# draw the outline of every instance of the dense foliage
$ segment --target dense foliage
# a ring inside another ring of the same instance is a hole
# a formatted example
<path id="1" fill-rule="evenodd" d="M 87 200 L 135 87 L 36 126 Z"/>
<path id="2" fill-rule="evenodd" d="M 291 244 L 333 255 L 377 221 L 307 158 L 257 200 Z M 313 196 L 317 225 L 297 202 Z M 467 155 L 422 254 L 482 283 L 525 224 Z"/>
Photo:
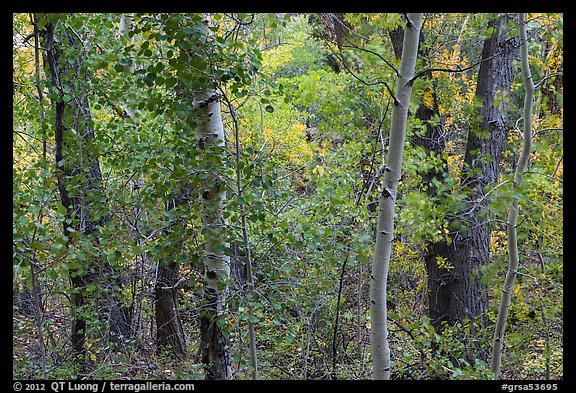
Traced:
<path id="1" fill-rule="evenodd" d="M 389 37 L 403 25 L 403 14 L 211 14 L 208 34 L 201 14 L 13 14 L 13 374 L 15 379 L 66 379 L 81 376 L 93 379 L 204 379 L 200 350 L 200 300 L 204 294 L 203 245 L 211 235 L 203 220 L 203 190 L 208 180 L 227 191 L 223 251 L 232 258 L 225 317 L 219 321 L 231 348 L 233 379 L 251 379 L 248 324 L 253 323 L 260 379 L 370 379 L 370 310 L 368 290 L 375 235 L 375 203 L 378 199 L 399 60 Z M 520 190 L 511 185 L 520 148 L 524 90 L 519 60 L 510 94 L 496 99 L 508 103 L 509 130 L 499 166 L 498 182 L 485 191 L 490 201 L 483 213 L 491 226 L 490 261 L 480 272 L 489 300 L 485 326 L 473 320 L 437 331 L 429 319 L 425 257 L 428 244 L 444 239 L 450 241 L 459 233 L 447 218 L 460 209 L 467 191 L 462 181 L 467 136 L 479 106 L 474 95 L 483 40 L 489 36 L 493 14 L 426 14 L 416 73 L 429 70 L 414 81 L 402 179 L 400 185 L 388 289 L 392 379 L 491 379 L 485 359 L 467 360 L 463 335 L 489 351 L 507 263 L 505 219 L 511 196 L 520 197 L 518 235 L 520 262 L 507 330 L 501 377 L 507 379 L 563 379 L 563 37 L 562 14 L 528 14 L 529 54 L 536 91 L 532 156 Z M 169 347 L 156 346 L 154 292 L 160 266 L 168 261 L 178 264 L 178 313 L 186 336 L 187 354 L 184 360 L 176 358 Z M 69 176 L 68 191 L 73 195 L 87 195 L 82 212 L 98 223 L 96 243 L 73 223 L 59 197 L 59 165 L 80 165 L 88 157 L 98 157 L 101 173 L 100 189 L 88 195 L 84 189 L 89 167 Z M 226 147 L 203 152 L 197 135 L 198 115 L 192 108 L 191 94 L 208 86 L 220 94 Z M 79 105 L 79 91 L 86 95 L 95 136 L 87 143 L 74 132 L 67 140 L 64 162 L 56 165 L 57 102 Z M 50 80 L 42 31 L 49 25 L 66 32 L 80 44 L 57 42 L 63 51 L 58 61 L 77 68 L 77 78 L 63 79 L 60 91 Z M 414 115 L 419 104 L 433 107 L 436 101 L 440 115 L 432 120 L 443 125 L 445 146 L 441 155 L 413 142 L 425 133 L 426 124 Z M 103 314 L 110 299 L 130 316 L 130 333 L 115 336 Z M 88 322 L 81 363 L 70 348 L 70 325 L 78 315 Z M 108 279 L 78 288 L 70 280 L 88 273 L 95 257 L 106 262 Z M 441 176 L 426 184 L 422 173 L 433 170 Z M 73 300 L 80 290 L 87 303 L 77 308 Z M 506 34 L 518 36 L 517 26 L 511 23 Z M 437 262 L 450 271 L 450 261 Z"/>

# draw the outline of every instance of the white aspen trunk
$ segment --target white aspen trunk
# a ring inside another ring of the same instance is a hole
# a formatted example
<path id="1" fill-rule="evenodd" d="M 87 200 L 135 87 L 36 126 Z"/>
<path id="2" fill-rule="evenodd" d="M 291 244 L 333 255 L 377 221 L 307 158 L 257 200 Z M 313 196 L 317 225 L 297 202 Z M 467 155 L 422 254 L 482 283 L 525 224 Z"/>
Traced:
<path id="1" fill-rule="evenodd" d="M 220 178 L 223 174 L 223 169 L 222 157 L 214 156 L 224 154 L 225 142 L 225 137 L 221 113 L 220 94 L 208 86 L 205 90 L 192 91 L 192 105 L 198 116 L 199 124 L 196 128 L 199 148 L 204 150 L 206 162 L 210 163 L 202 196 L 203 202 L 202 213 L 204 240 L 204 255 L 202 259 L 204 267 L 204 276 L 205 304 L 203 316 L 201 316 L 201 353 L 206 373 L 206 379 L 219 380 L 232 378 L 232 363 L 230 350 L 223 326 L 223 317 L 227 310 L 228 281 L 230 277 L 230 256 L 225 254 L 230 245 L 225 239 L 227 223 L 223 215 L 223 211 L 226 199 L 225 188 Z M 204 14 L 204 33 L 208 38 L 212 33 L 208 27 L 208 15 Z"/>
<path id="2" fill-rule="evenodd" d="M 133 14 L 122 14 L 120 21 L 120 31 L 121 35 L 125 37 L 127 44 L 134 44 L 134 38 L 129 35 L 131 30 Z M 134 121 L 136 121 L 134 108 L 132 110 L 132 102 L 129 100 L 126 101 L 124 109 L 127 115 Z M 128 68 L 128 72 L 131 73 L 134 71 L 134 65 L 132 62 Z M 128 90 L 127 93 L 131 93 Z"/>
<path id="3" fill-rule="evenodd" d="M 490 369 L 494 374 L 495 379 L 499 378 L 501 366 L 501 360 L 506 323 L 511 301 L 512 293 L 519 263 L 519 257 L 517 239 L 517 229 L 519 198 L 514 195 L 509 208 L 507 225 L 509 264 L 503 288 L 499 311 L 495 329 Z M 535 87 L 532 78 L 529 66 L 528 55 L 526 25 L 526 13 L 519 13 L 519 29 L 522 70 L 526 94 L 525 93 L 523 120 L 524 125 L 523 146 L 518 160 L 514 178 L 514 189 L 518 190 L 521 184 L 522 176 L 527 167 L 532 145 L 532 110 Z"/>
<path id="4" fill-rule="evenodd" d="M 207 185 L 204 189 L 203 198 L 204 202 L 203 211 L 204 229 L 208 234 L 205 246 L 205 255 L 204 262 L 206 287 L 212 289 L 221 295 L 218 304 L 219 315 L 225 310 L 225 291 L 218 284 L 226 281 L 230 274 L 230 257 L 224 253 L 223 248 L 228 248 L 229 244 L 224 239 L 224 232 L 226 228 L 226 221 L 223 217 L 223 209 L 226 198 L 224 187 L 220 187 L 218 168 L 213 168 L 216 173 L 212 173 L 207 180 Z M 211 150 L 216 146 L 224 148 L 224 132 L 220 109 L 220 96 L 215 90 L 193 91 L 193 107 L 198 111 L 201 122 L 197 130 L 199 144 L 205 150 Z"/>
<path id="5" fill-rule="evenodd" d="M 407 22 L 404 33 L 403 47 L 394 106 L 392 113 L 388 154 L 383 182 L 381 195 L 379 199 L 376 240 L 372 269 L 370 292 L 371 304 L 371 347 L 373 366 L 373 380 L 390 379 L 390 352 L 388 344 L 387 313 L 386 297 L 387 293 L 387 278 L 392 246 L 397 189 L 401 174 L 406 127 L 412 84 L 417 56 L 422 13 L 407 13 Z"/>
<path id="6" fill-rule="evenodd" d="M 202 195 L 203 199 L 203 231 L 205 236 L 204 255 L 202 259 L 204 267 L 204 282 L 206 307 L 204 316 L 201 323 L 202 337 L 201 349 L 207 373 L 207 379 L 229 379 L 232 375 L 230 351 L 225 337 L 218 322 L 226 311 L 227 283 L 230 276 L 230 256 L 225 254 L 225 249 L 229 248 L 229 244 L 225 240 L 226 221 L 223 216 L 223 209 L 226 198 L 226 194 L 219 179 L 221 168 L 211 167 L 212 171 L 208 178 Z M 197 129 L 199 146 L 206 150 L 213 150 L 216 146 L 224 147 L 224 133 L 220 110 L 220 95 L 215 90 L 207 90 L 193 92 L 193 107 L 198 111 L 201 122 Z M 210 159 L 209 154 L 219 154 L 206 151 L 207 159 L 212 162 L 218 162 L 220 158 Z"/>

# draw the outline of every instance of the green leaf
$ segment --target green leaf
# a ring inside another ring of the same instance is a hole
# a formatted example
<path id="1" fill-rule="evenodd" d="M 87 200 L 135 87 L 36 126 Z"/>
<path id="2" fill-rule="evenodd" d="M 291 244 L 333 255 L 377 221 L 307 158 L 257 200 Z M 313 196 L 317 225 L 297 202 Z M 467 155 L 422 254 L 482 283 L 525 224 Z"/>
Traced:
<path id="1" fill-rule="evenodd" d="M 41 251 L 44 250 L 44 245 L 40 243 L 36 242 L 30 242 L 29 245 L 33 249 Z"/>
<path id="2" fill-rule="evenodd" d="M 219 328 L 223 328 L 226 324 L 226 320 L 223 318 L 220 318 L 216 319 L 216 324 Z"/>

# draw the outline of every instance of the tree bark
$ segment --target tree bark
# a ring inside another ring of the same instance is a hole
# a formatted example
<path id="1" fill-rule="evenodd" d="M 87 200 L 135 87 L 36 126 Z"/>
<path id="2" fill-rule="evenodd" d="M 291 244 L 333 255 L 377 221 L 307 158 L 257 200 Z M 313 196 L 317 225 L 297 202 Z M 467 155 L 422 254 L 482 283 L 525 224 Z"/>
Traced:
<path id="1" fill-rule="evenodd" d="M 204 269 L 204 296 L 200 322 L 201 337 L 200 352 L 207 379 L 214 380 L 224 380 L 232 378 L 232 364 L 231 353 L 227 338 L 226 323 L 228 284 L 231 272 L 230 244 L 226 241 L 227 222 L 223 215 L 226 199 L 226 191 L 221 179 L 225 169 L 224 158 L 225 138 L 220 105 L 221 95 L 208 82 L 205 87 L 191 92 L 192 106 L 198 121 L 196 128 L 197 146 L 203 152 L 207 168 L 207 178 L 202 187 L 202 215 L 204 246 L 202 261 Z M 208 38 L 212 35 L 209 25 L 209 14 L 203 14 L 201 23 L 204 36 Z"/>
<path id="2" fill-rule="evenodd" d="M 474 124 L 469 132 L 464 161 L 464 170 L 461 181 L 461 188 L 469 191 L 469 195 L 465 198 L 464 208 L 452 217 L 450 226 L 455 233 L 451 244 L 441 242 L 430 245 L 425 259 L 428 272 L 429 286 L 429 312 L 433 325 L 439 330 L 444 322 L 450 325 L 479 317 L 484 324 L 484 313 L 487 307 L 487 298 L 485 285 L 480 281 L 480 269 L 489 262 L 490 229 L 484 209 L 490 200 L 485 193 L 486 187 L 496 183 L 498 179 L 500 160 L 507 132 L 506 113 L 508 105 L 506 100 L 497 98 L 509 95 L 514 76 L 512 62 L 516 56 L 518 43 L 516 39 L 504 36 L 508 17 L 502 16 L 495 19 L 490 23 L 493 33 L 484 43 L 476 93 L 476 97 L 482 104 L 480 111 L 480 123 L 476 128 Z M 451 268 L 439 267 L 438 258 L 448 259 Z"/>
<path id="3" fill-rule="evenodd" d="M 388 30 L 388 34 L 390 38 L 396 59 L 400 59 L 402 54 L 402 49 L 404 33 L 404 29 L 401 27 L 397 27 L 397 28 L 392 30 Z"/>
<path id="4" fill-rule="evenodd" d="M 317 13 L 318 17 L 326 29 L 328 33 L 330 38 L 336 43 L 339 50 L 342 50 L 344 43 L 348 36 L 351 29 L 348 23 L 345 21 L 343 13 Z"/>
<path id="5" fill-rule="evenodd" d="M 495 331 L 492 352 L 491 365 L 490 369 L 494 374 L 495 379 L 499 379 L 501 364 L 501 359 L 506 323 L 511 301 L 512 293 L 519 263 L 519 257 L 517 239 L 517 228 L 519 197 L 514 195 L 510 204 L 507 222 L 507 242 L 509 258 L 509 265 L 504 284 Z M 519 13 L 519 33 L 522 68 L 525 90 L 524 109 L 523 120 L 524 124 L 523 147 L 517 163 L 514 179 L 514 188 L 517 193 L 521 184 L 522 176 L 527 167 L 531 152 L 532 138 L 532 110 L 535 88 L 529 66 L 526 27 L 526 14 Z"/>
<path id="6" fill-rule="evenodd" d="M 177 244 L 164 251 L 165 258 L 162 258 L 158 261 L 156 278 L 154 288 L 155 299 L 156 345 L 157 349 L 164 348 L 170 348 L 175 357 L 179 359 L 183 359 L 187 356 L 186 340 L 185 335 L 180 318 L 178 297 L 179 287 L 183 280 L 179 275 L 179 264 L 175 257 L 178 255 Z M 172 199 L 167 205 L 166 211 L 169 211 L 177 208 L 187 200 L 185 196 L 186 192 L 183 191 L 179 196 Z M 166 237 L 170 236 L 169 229 L 164 232 Z"/>
<path id="7" fill-rule="evenodd" d="M 66 210 L 63 226 L 64 235 L 68 237 L 68 244 L 72 243 L 73 236 L 85 239 L 92 243 L 95 249 L 99 250 L 98 228 L 110 220 L 101 188 L 102 178 L 98 157 L 94 150 L 94 132 L 87 93 L 80 83 L 85 77 L 85 68 L 81 55 L 81 44 L 75 35 L 66 31 L 65 26 L 57 32 L 54 25 L 49 20 L 42 32 L 45 50 L 44 61 L 52 86 L 57 92 L 52 101 L 55 108 L 55 152 L 57 181 L 61 202 Z M 95 310 L 101 322 L 108 325 L 109 332 L 115 335 L 129 336 L 131 332 L 131 321 L 126 309 L 122 308 L 115 289 L 111 289 L 111 295 L 104 299 L 86 297 L 88 286 L 92 284 L 99 288 L 111 288 L 114 277 L 114 270 L 100 254 L 84 262 L 82 266 L 69 268 L 69 276 L 72 288 L 72 315 L 71 342 L 74 354 L 82 358 L 85 352 L 84 345 L 88 328 L 86 317 L 95 303 Z M 76 57 L 72 62 L 58 60 L 67 51 Z M 59 43 L 68 41 L 68 47 L 61 47 Z"/>
<path id="8" fill-rule="evenodd" d="M 171 348 L 174 355 L 179 359 L 184 359 L 187 353 L 185 336 L 179 315 L 178 297 L 179 273 L 179 267 L 178 262 L 161 260 L 158 264 L 158 269 L 155 287 L 155 309 L 156 331 L 156 344 L 157 348 Z"/>
<path id="9" fill-rule="evenodd" d="M 371 308 L 371 344 L 373 367 L 373 379 L 390 379 L 390 353 L 387 338 L 388 334 L 387 323 L 387 277 L 392 245 L 394 225 L 394 212 L 396 203 L 397 189 L 401 174 L 406 125 L 412 87 L 411 80 L 414 74 L 417 55 L 422 13 L 408 13 L 397 87 L 391 122 L 389 147 L 381 194 L 379 199 L 376 240 L 372 269 L 370 290 Z"/>
<path id="10" fill-rule="evenodd" d="M 202 359 L 205 365 L 207 379 L 229 379 L 232 375 L 230 351 L 223 329 L 225 322 L 224 315 L 226 311 L 227 283 L 230 276 L 230 256 L 225 254 L 230 245 L 225 241 L 226 222 L 223 216 L 223 210 L 226 197 L 226 193 L 218 177 L 223 171 L 221 157 L 209 157 L 213 155 L 221 154 L 224 146 L 224 133 L 220 110 L 220 95 L 214 90 L 208 89 L 203 91 L 197 91 L 193 93 L 193 106 L 198 112 L 200 119 L 200 124 L 197 129 L 198 135 L 198 145 L 207 153 L 207 161 L 212 162 L 211 173 L 207 181 L 202 195 L 203 201 L 203 221 L 205 245 L 203 258 L 205 299 L 204 308 L 201 318 L 201 349 Z"/>

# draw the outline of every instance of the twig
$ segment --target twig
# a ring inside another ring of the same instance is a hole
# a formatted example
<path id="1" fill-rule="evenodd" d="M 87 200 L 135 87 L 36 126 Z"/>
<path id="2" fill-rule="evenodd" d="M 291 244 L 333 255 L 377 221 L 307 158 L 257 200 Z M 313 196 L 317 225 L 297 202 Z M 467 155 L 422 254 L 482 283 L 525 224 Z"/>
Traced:
<path id="1" fill-rule="evenodd" d="M 346 265 L 348 261 L 349 257 L 349 252 L 347 252 L 346 257 L 343 263 L 340 276 L 338 293 L 336 311 L 334 331 L 333 335 L 332 348 L 332 379 L 335 379 L 335 373 L 337 361 L 337 348 L 336 350 L 337 333 L 339 325 L 339 316 L 341 300 L 341 296 Z"/>

